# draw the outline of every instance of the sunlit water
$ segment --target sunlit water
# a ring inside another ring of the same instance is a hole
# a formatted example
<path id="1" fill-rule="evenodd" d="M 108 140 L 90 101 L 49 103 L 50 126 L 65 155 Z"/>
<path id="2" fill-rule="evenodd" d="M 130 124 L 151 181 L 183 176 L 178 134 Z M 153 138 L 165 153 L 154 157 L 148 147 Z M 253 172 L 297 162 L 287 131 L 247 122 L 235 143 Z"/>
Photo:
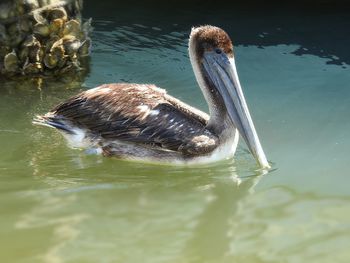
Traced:
<path id="1" fill-rule="evenodd" d="M 322 54 L 322 42 L 318 37 L 319 22 L 340 14 L 320 14 L 313 24 L 304 16 L 294 19 L 287 16 L 276 16 L 264 24 L 259 23 L 259 16 L 254 15 L 253 21 L 243 15 L 233 16 L 235 10 L 223 11 L 216 17 L 215 12 L 199 13 L 188 11 L 173 13 L 160 12 L 161 23 L 153 17 L 152 10 L 139 11 L 137 18 L 126 13 L 125 9 L 111 11 L 112 2 L 108 4 L 105 15 L 87 4 L 87 15 L 94 16 L 93 48 L 90 73 L 83 82 L 44 82 L 41 86 L 35 81 L 0 81 L 0 262 L 7 262 L 289 262 L 350 262 L 349 246 L 350 226 L 349 160 L 350 70 L 347 60 L 335 51 L 345 49 L 340 40 Z M 139 82 L 154 83 L 167 89 L 169 93 L 203 110 L 207 107 L 194 78 L 187 54 L 187 39 L 191 25 L 204 23 L 215 23 L 227 29 L 236 44 L 235 51 L 238 70 L 248 103 L 265 151 L 273 166 L 273 171 L 263 177 L 243 144 L 239 147 L 235 159 L 209 166 L 191 167 L 152 166 L 87 155 L 83 151 L 69 149 L 61 136 L 52 130 L 30 125 L 34 114 L 43 113 L 60 101 L 79 91 L 107 82 Z M 295 30 L 293 22 L 305 19 L 305 28 Z M 296 40 L 300 34 L 312 44 L 306 46 Z M 273 41 L 281 35 L 283 31 L 284 41 Z M 233 27 L 238 20 L 240 27 Z M 256 33 L 250 29 L 253 23 Z"/>

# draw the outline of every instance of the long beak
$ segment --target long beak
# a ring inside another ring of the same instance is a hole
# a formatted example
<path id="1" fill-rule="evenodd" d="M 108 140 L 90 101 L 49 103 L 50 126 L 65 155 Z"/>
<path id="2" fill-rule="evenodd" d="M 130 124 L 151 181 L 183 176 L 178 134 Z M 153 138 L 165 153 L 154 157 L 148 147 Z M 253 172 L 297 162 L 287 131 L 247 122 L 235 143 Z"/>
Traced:
<path id="1" fill-rule="evenodd" d="M 205 70 L 209 77 L 220 93 L 224 101 L 229 117 L 245 141 L 250 151 L 262 168 L 271 168 L 267 160 L 261 145 L 246 103 L 239 80 L 235 64 L 234 58 L 228 58 L 226 54 L 222 53 L 217 55 L 214 51 L 204 53 L 202 62 Z"/>

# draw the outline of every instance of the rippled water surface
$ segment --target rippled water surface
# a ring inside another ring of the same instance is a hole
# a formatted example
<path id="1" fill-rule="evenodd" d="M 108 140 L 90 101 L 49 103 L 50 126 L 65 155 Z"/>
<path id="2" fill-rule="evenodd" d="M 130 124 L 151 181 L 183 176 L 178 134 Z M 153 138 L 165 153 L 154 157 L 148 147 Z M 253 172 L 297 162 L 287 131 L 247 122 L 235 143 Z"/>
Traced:
<path id="1" fill-rule="evenodd" d="M 350 98 L 349 13 L 344 8 L 295 10 L 271 8 L 264 11 L 241 7 L 190 8 L 128 5 L 119 6 L 114 2 L 87 1 L 85 5 L 85 18 L 94 17 L 93 51 L 90 63 L 90 72 L 83 81 L 41 81 L 36 80 L 0 81 L 0 262 L 235 262 L 259 263 L 264 262 L 350 262 L 350 213 L 349 134 Z M 273 171 L 261 177 L 254 161 L 242 142 L 234 159 L 213 165 L 197 167 L 179 167 L 146 165 L 87 155 L 80 151 L 68 148 L 63 138 L 53 130 L 31 126 L 31 120 L 35 114 L 43 113 L 60 101 L 80 91 L 107 82 L 139 82 L 154 83 L 186 102 L 203 110 L 207 107 L 194 78 L 187 54 L 187 41 L 191 26 L 209 23 L 225 28 L 233 39 L 238 70 L 250 109 L 268 159 L 273 163 Z"/>

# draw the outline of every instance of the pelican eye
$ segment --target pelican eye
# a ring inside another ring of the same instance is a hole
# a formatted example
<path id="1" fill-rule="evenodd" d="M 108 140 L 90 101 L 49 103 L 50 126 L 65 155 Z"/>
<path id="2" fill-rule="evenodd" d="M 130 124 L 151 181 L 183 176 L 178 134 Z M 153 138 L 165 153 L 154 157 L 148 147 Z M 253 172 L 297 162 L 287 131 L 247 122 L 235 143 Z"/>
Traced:
<path id="1" fill-rule="evenodd" d="M 222 52 L 223 51 L 219 48 L 216 48 L 215 51 L 217 54 L 221 54 Z"/>

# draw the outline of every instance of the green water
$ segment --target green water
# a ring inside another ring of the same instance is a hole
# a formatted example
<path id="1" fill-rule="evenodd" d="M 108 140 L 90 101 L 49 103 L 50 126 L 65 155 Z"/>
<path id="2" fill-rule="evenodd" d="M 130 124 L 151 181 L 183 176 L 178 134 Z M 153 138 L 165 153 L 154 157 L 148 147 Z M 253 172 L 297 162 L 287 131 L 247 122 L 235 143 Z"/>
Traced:
<path id="1" fill-rule="evenodd" d="M 86 2 L 85 17 L 94 16 L 93 49 L 90 72 L 82 82 L 45 81 L 40 87 L 35 81 L 0 81 L 0 262 L 223 262 L 258 263 L 267 262 L 349 262 L 350 213 L 349 170 L 350 61 L 347 49 L 349 45 L 349 15 L 343 9 L 320 12 L 290 12 L 283 9 L 266 12 L 231 8 L 212 10 L 152 8 L 144 6 L 131 11 L 127 5 L 121 7 L 111 1 L 102 6 L 96 1 Z M 107 82 L 141 82 L 154 83 L 167 89 L 169 93 L 203 110 L 207 107 L 194 78 L 187 54 L 187 38 L 192 24 L 214 23 L 225 28 L 234 40 L 237 65 L 242 84 L 262 143 L 269 160 L 273 163 L 273 171 L 260 177 L 255 162 L 241 143 L 234 159 L 214 165 L 193 168 L 187 167 L 154 166 L 86 155 L 82 151 L 69 149 L 61 136 L 52 130 L 30 125 L 34 114 L 44 113 L 57 103 L 77 92 Z M 326 34 L 320 28 L 326 29 Z"/>

